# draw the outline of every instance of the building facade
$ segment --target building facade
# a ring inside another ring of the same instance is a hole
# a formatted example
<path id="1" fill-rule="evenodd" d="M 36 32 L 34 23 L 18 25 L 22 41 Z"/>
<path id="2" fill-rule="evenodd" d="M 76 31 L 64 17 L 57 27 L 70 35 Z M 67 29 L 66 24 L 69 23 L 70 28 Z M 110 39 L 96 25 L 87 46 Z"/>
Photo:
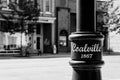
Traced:
<path id="1" fill-rule="evenodd" d="M 71 33 L 71 32 L 75 32 L 76 24 L 76 0 L 30 0 L 38 4 L 38 8 L 40 8 L 40 16 L 38 18 L 36 26 L 34 25 L 35 28 L 34 33 L 28 34 L 30 35 L 26 35 L 24 34 L 20 35 L 20 33 L 16 33 L 13 35 L 7 34 L 9 33 L 3 33 L 1 30 L 0 36 L 2 37 L 0 41 L 0 45 L 1 44 L 3 48 L 4 46 L 5 45 L 17 45 L 21 46 L 20 42 L 21 43 L 22 41 L 22 45 L 28 46 L 27 45 L 28 43 L 32 43 L 31 44 L 32 49 L 40 50 L 42 54 L 43 53 L 53 53 L 64 52 L 68 52 L 70 51 L 70 47 L 69 38 L 68 38 Z M 7 15 L 11 14 L 11 11 L 8 6 L 9 2 L 12 1 L 17 3 L 22 4 L 22 0 L 0 0 L 0 4 L 4 6 L 1 11 L 3 13 Z M 4 18 L 0 17 L 0 21 L 1 27 L 3 26 L 7 26 L 9 27 L 11 25 L 4 25 L 6 24 L 6 20 L 5 22 Z M 11 39 L 14 41 L 9 44 L 8 44 Z M 8 41 L 3 42 L 2 40 L 4 39 Z M 28 23 L 28 28 L 30 27 Z M 7 36 L 6 38 L 3 36 Z M 9 36 L 10 40 L 8 38 Z M 14 43 L 16 44 L 11 44 Z"/>
<path id="2" fill-rule="evenodd" d="M 57 39 L 56 43 L 58 50 L 58 52 L 70 52 L 70 48 L 69 35 L 72 33 L 70 32 L 75 32 L 76 22 L 76 0 L 66 0 L 60 1 L 62 0 L 56 0 L 56 20 L 57 18 L 56 23 L 56 29 L 57 27 L 56 31 L 57 29 L 56 33 L 57 31 L 56 36 L 56 41 Z"/>
<path id="3" fill-rule="evenodd" d="M 53 46 L 55 43 L 55 26 L 56 28 L 55 23 L 56 18 L 55 15 L 55 0 L 37 0 L 37 2 L 40 6 L 40 10 L 41 9 L 39 18 L 37 22 L 36 30 L 35 31 L 33 35 L 32 33 L 32 39 L 31 37 L 32 41 L 32 45 L 34 49 L 38 49 L 39 50 L 43 53 L 51 53 L 52 51 Z"/>
<path id="4" fill-rule="evenodd" d="M 52 53 L 57 52 L 55 53 L 64 52 L 70 52 L 70 48 L 69 35 L 72 33 L 70 32 L 75 32 L 76 24 L 76 0 L 39 0 L 38 3 L 40 3 L 40 10 L 41 8 L 40 16 L 38 21 L 38 25 L 35 27 L 37 27 L 36 29 L 36 33 L 34 33 L 34 36 L 33 36 L 36 42 L 36 44 L 34 41 L 33 39 L 34 48 L 39 49 L 40 49 L 42 53 Z"/>

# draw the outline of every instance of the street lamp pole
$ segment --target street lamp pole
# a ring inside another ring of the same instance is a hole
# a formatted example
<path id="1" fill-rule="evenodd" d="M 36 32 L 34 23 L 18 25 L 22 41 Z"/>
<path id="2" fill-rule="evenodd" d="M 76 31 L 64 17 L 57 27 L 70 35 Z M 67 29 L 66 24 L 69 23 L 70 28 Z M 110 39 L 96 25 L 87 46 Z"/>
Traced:
<path id="1" fill-rule="evenodd" d="M 100 72 L 101 67 L 104 63 L 104 61 L 102 59 L 102 53 L 103 43 L 103 39 L 104 39 L 102 34 L 96 32 L 96 4 L 96 0 L 77 0 L 77 27 L 76 32 L 72 33 L 69 37 L 71 42 L 71 56 L 70 65 L 71 65 L 73 69 L 73 73 L 72 80 L 101 80 L 101 70 Z"/>

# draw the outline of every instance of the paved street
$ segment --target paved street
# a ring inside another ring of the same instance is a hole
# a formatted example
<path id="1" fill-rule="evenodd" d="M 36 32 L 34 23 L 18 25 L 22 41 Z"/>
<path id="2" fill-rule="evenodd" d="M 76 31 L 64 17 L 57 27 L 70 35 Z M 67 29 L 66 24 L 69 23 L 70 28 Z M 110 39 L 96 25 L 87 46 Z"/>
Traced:
<path id="1" fill-rule="evenodd" d="M 23 59 L 18 59 L 14 58 L 16 59 L 4 59 L 0 60 L 0 80 L 70 80 L 71 78 L 72 70 L 68 63 L 69 59 L 70 58 L 48 58 L 42 59 L 44 58 L 40 59 L 37 58 L 33 59 L 34 58 L 30 59 L 21 58 Z"/>
<path id="2" fill-rule="evenodd" d="M 59 57 L 61 58 L 55 57 L 57 58 L 18 58 L 0 59 L 0 80 L 71 80 L 72 76 L 72 69 L 70 65 L 69 64 L 70 57 Z M 104 56 L 103 59 L 105 60 L 105 64 L 102 68 L 102 76 L 103 80 L 120 80 L 120 55 L 114 55 L 110 56 Z"/>
<path id="3" fill-rule="evenodd" d="M 103 80 L 120 80 L 120 55 L 114 55 L 110 56 L 105 56 L 103 57 L 105 61 L 105 64 L 102 68 L 102 74 Z"/>

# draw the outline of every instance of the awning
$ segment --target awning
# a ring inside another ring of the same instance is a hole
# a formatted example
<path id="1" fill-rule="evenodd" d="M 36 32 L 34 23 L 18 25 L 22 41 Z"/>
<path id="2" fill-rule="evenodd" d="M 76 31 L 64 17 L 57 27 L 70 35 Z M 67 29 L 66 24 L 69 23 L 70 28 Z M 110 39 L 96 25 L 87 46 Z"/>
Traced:
<path id="1" fill-rule="evenodd" d="M 38 17 L 38 18 L 37 22 L 40 23 L 55 23 L 53 22 L 57 19 L 54 17 Z M 15 19 L 11 19 L 10 21 L 17 22 L 19 22 L 18 18 L 13 18 Z M 34 23 L 36 21 L 32 20 L 34 21 L 30 20 L 32 21 L 26 20 L 25 21 L 25 22 L 30 23 Z M 3 18 L 0 18 L 0 21 L 7 21 Z"/>
<path id="2" fill-rule="evenodd" d="M 42 23 L 55 23 L 53 22 L 57 19 L 54 17 L 39 17 L 37 22 Z"/>

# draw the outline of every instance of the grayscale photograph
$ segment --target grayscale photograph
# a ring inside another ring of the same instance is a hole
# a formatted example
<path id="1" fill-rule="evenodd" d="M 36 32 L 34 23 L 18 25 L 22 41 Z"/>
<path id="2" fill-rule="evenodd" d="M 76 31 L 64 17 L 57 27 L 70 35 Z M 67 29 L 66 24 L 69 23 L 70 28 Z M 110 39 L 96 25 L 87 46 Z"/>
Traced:
<path id="1" fill-rule="evenodd" d="M 0 0 L 0 80 L 120 80 L 120 0 Z"/>

